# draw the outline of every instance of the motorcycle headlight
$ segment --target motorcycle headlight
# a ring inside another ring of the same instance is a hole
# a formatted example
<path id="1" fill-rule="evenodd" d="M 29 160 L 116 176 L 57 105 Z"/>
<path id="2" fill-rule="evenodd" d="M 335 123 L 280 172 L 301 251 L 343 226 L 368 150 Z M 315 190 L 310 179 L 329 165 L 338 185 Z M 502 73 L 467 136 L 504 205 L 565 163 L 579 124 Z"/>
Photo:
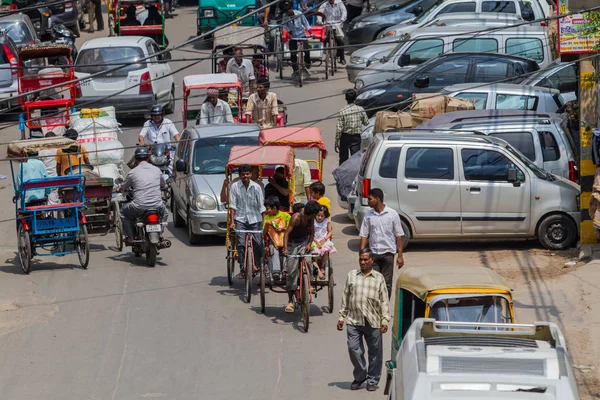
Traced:
<path id="1" fill-rule="evenodd" d="M 362 89 L 364 86 L 364 82 L 362 80 L 358 79 L 357 79 L 355 83 L 355 89 L 358 90 Z"/>
<path id="2" fill-rule="evenodd" d="M 363 100 L 377 96 L 381 95 L 385 93 L 385 90 L 383 89 L 376 89 L 374 90 L 369 90 L 362 93 L 356 98 L 359 100 Z"/>
<path id="3" fill-rule="evenodd" d="M 206 194 L 200 194 L 196 196 L 196 205 L 198 209 L 203 210 L 211 210 L 216 209 L 217 205 L 216 201 L 214 197 Z"/>
<path id="4" fill-rule="evenodd" d="M 151 158 L 151 163 L 157 166 L 162 166 L 168 163 L 168 158 L 166 155 L 158 156 L 152 155 Z"/>
<path id="5" fill-rule="evenodd" d="M 350 59 L 350 64 L 365 64 L 369 61 L 366 58 L 357 56 L 352 56 Z"/>
<path id="6" fill-rule="evenodd" d="M 207 9 L 203 10 L 203 17 L 206 18 L 214 18 L 215 14 L 214 10 L 212 9 Z"/>

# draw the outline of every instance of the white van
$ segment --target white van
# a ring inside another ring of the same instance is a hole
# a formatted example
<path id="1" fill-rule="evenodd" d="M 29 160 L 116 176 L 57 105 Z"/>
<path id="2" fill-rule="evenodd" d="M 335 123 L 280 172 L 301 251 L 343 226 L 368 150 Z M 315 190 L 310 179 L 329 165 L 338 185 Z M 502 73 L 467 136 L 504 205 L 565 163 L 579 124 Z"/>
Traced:
<path id="1" fill-rule="evenodd" d="M 400 42 L 391 50 L 389 54 L 378 62 L 372 61 L 370 65 L 358 74 L 355 84 L 357 90 L 389 80 L 400 78 L 418 65 L 444 54 L 456 52 L 465 52 L 498 53 L 523 57 L 535 60 L 542 70 L 554 60 L 549 42 L 546 28 L 525 26 L 473 33 L 484 28 L 480 26 L 475 29 L 466 27 L 456 28 L 449 27 L 442 30 L 438 27 L 419 29 L 411 34 L 400 37 Z"/>
<path id="2" fill-rule="evenodd" d="M 580 400 L 573 367 L 564 337 L 557 325 L 550 322 L 537 322 L 531 325 L 457 322 L 443 322 L 420 318 L 414 321 L 404 338 L 396 359 L 386 362 L 387 376 L 385 392 L 389 400 L 414 400 L 445 399 L 449 400 L 482 399 L 508 400 L 515 399 Z"/>

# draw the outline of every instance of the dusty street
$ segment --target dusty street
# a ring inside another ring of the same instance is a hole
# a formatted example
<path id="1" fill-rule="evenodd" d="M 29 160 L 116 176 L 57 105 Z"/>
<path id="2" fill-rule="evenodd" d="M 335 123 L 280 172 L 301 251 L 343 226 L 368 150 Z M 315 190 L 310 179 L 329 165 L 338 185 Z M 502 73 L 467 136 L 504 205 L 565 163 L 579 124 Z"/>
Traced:
<path id="1" fill-rule="evenodd" d="M 5 205 L 0 211 L 0 349 L 0 398 L 13 400 L 62 399 L 242 399 L 344 399 L 383 398 L 382 392 L 349 391 L 352 373 L 346 345 L 346 334 L 335 330 L 339 300 L 347 271 L 357 267 L 358 236 L 353 224 L 337 204 L 331 171 L 337 164 L 337 155 L 332 150 L 326 161 L 325 184 L 333 204 L 334 238 L 338 252 L 333 259 L 337 284 L 334 314 L 326 313 L 326 291 L 319 295 L 312 304 L 310 333 L 302 332 L 300 314 L 288 315 L 283 310 L 287 299 L 282 294 L 268 293 L 266 315 L 260 313 L 259 299 L 254 295 L 251 304 L 243 303 L 241 281 L 232 288 L 227 284 L 224 239 L 208 238 L 199 246 L 188 245 L 187 230 L 169 225 L 167 235 L 174 243 L 170 249 L 162 250 L 155 268 L 146 268 L 143 259 L 135 258 L 132 253 L 115 251 L 113 236 L 93 237 L 89 270 L 76 268 L 76 256 L 37 260 L 29 277 L 22 274 L 16 255 L 16 238 L 9 163 L 0 162 L 0 173 L 9 177 L 0 181 L 0 201 Z M 514 288 L 517 321 L 523 323 L 544 320 L 556 321 L 564 330 L 576 365 L 591 368 L 580 368 L 580 391 L 585 400 L 600 397 L 598 382 L 600 352 L 600 311 L 594 302 L 599 298 L 598 275 L 593 268 L 563 267 L 565 262 L 576 259 L 576 252 L 547 252 L 536 241 L 523 242 L 413 243 L 405 255 L 406 265 L 482 265 L 500 272 Z M 333 150 L 335 121 L 332 117 L 345 103 L 341 92 L 350 86 L 344 70 L 325 82 L 321 66 L 312 69 L 313 77 L 300 89 L 289 79 L 273 81 L 272 89 L 288 106 L 289 124 L 307 125 L 316 121 L 329 149 Z M 175 73 L 176 95 L 180 99 L 182 78 L 189 73 L 210 73 L 210 61 L 179 61 L 210 54 L 192 47 L 173 52 L 172 70 L 190 67 Z M 183 7 L 166 25 L 170 44 L 180 43 L 195 35 L 196 7 Z M 125 146 L 135 146 L 142 121 L 125 121 L 121 140 Z M 0 129 L 1 153 L 5 154 L 6 142 L 20 138 L 16 126 Z M 177 102 L 176 113 L 169 117 L 181 128 L 181 101 Z M 107 35 L 107 30 L 91 35 L 83 32 L 78 45 L 91 38 Z M 389 355 L 390 332 L 385 335 L 385 356 Z"/>

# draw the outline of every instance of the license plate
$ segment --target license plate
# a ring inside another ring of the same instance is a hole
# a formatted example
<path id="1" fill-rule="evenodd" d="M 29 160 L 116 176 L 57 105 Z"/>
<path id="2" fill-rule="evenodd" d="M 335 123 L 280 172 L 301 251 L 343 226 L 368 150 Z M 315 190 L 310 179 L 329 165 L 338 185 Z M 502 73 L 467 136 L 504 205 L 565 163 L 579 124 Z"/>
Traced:
<path id="1" fill-rule="evenodd" d="M 162 225 L 146 225 L 146 232 L 161 232 Z"/>

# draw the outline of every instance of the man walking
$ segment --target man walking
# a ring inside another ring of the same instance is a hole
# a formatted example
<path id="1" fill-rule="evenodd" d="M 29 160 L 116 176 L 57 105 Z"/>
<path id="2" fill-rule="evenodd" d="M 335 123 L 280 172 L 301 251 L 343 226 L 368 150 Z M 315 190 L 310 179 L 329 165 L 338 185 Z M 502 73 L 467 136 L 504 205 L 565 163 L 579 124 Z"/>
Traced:
<path id="1" fill-rule="evenodd" d="M 359 234 L 360 238 L 360 248 L 363 249 L 369 247 L 373 253 L 375 266 L 375 270 L 379 272 L 384 276 L 389 297 L 392 294 L 394 257 L 397 253 L 397 265 L 399 269 L 404 265 L 403 254 L 403 240 L 402 238 L 405 234 L 402 228 L 400 219 L 397 212 L 383 203 L 384 197 L 382 189 L 374 188 L 369 191 L 368 196 L 368 204 L 371 208 L 366 214 L 363 220 Z"/>
<path id="2" fill-rule="evenodd" d="M 348 105 L 340 110 L 336 128 L 335 151 L 339 153 L 339 166 L 349 158 L 349 153 L 352 155 L 360 150 L 362 126 L 368 124 L 368 118 L 363 108 L 354 104 L 357 94 L 354 89 L 346 90 L 345 98 Z"/>
<path id="3" fill-rule="evenodd" d="M 367 391 L 376 391 L 381 376 L 383 356 L 382 335 L 387 332 L 388 324 L 390 320 L 388 294 L 384 278 L 381 274 L 373 270 L 374 259 L 370 249 L 364 248 L 359 251 L 360 269 L 349 271 L 343 293 L 339 320 L 336 328 L 341 331 L 345 321 L 347 325 L 347 342 L 350 359 L 354 367 L 353 375 L 354 379 L 351 385 L 351 390 L 358 390 L 365 381 L 367 381 Z M 363 338 L 367 344 L 368 352 L 368 368 L 365 360 Z"/>

